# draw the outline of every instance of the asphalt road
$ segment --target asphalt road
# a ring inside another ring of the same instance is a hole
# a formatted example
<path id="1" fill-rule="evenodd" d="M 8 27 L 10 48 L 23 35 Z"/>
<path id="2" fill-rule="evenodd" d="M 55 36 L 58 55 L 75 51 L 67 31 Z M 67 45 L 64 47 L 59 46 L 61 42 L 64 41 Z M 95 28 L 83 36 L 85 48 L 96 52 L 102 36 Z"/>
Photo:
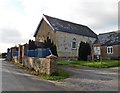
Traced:
<path id="1" fill-rule="evenodd" d="M 118 72 L 119 68 L 118 67 L 110 68 L 104 68 L 100 69 L 87 67 L 82 67 L 84 66 L 78 67 L 63 66 L 59 66 L 63 69 L 71 72 L 72 74 L 69 78 L 62 80 L 58 81 L 60 82 L 55 81 L 53 82 L 57 85 L 61 86 L 70 91 L 118 91 L 118 78 L 119 80 L 118 76 Z"/>
<path id="2" fill-rule="evenodd" d="M 73 74 L 68 78 L 63 80 L 55 81 L 50 81 L 52 82 L 45 80 L 41 79 L 29 74 L 25 73 L 25 71 L 21 69 L 19 69 L 14 65 L 8 62 L 4 61 L 2 63 L 2 91 L 118 91 L 118 71 L 119 70 L 118 67 L 112 68 L 99 69 L 86 67 L 77 67 L 61 66 L 59 67 L 65 70 L 69 71 Z M 1 64 L 1 59 L 0 62 Z"/>
<path id="3" fill-rule="evenodd" d="M 25 71 L 21 69 L 17 69 L 19 68 L 17 67 L 13 64 L 5 61 L 0 60 L 1 63 L 2 61 L 2 91 L 63 91 L 64 89 L 65 88 L 61 88 L 59 85 L 59 87 L 52 83 L 47 81 L 47 80 L 38 79 L 38 78 L 32 75 L 25 73 Z"/>

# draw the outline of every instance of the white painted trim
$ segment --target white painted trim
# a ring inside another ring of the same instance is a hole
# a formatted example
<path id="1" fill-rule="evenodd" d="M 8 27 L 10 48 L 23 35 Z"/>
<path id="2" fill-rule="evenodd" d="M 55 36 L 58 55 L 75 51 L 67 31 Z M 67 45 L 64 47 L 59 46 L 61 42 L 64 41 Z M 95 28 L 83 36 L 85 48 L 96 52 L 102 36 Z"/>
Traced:
<path id="1" fill-rule="evenodd" d="M 43 18 L 48 24 L 52 29 L 54 31 L 55 31 L 51 24 L 50 23 L 44 15 L 43 14 Z"/>
<path id="2" fill-rule="evenodd" d="M 77 42 L 76 41 L 72 41 L 71 44 L 71 49 L 72 49 L 76 50 L 77 48 Z M 76 42 L 76 48 L 73 48 L 72 46 L 73 42 Z"/>
<path id="3" fill-rule="evenodd" d="M 107 49 L 107 54 L 114 54 L 113 53 L 113 46 L 108 46 Z M 112 48 L 112 52 L 111 50 L 110 53 L 108 52 L 108 48 Z"/>

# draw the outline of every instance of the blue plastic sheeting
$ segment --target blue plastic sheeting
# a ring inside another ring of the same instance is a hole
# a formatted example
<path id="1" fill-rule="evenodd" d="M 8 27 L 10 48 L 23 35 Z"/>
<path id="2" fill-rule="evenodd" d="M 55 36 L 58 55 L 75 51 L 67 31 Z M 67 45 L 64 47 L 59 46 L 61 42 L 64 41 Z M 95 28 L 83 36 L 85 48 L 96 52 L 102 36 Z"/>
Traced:
<path id="1" fill-rule="evenodd" d="M 18 51 L 14 51 L 13 57 L 14 56 L 18 56 Z"/>
<path id="2" fill-rule="evenodd" d="M 10 57 L 11 56 L 11 52 L 8 52 L 7 55 L 8 56 Z"/>
<path id="3" fill-rule="evenodd" d="M 27 56 L 31 57 L 35 57 L 35 50 L 27 50 Z"/>
<path id="4" fill-rule="evenodd" d="M 44 58 L 49 55 L 50 55 L 49 50 L 49 48 L 45 49 L 39 49 L 41 48 L 35 50 L 35 57 Z"/>
<path id="5" fill-rule="evenodd" d="M 27 50 L 27 54 L 26 52 L 27 56 L 32 57 L 44 58 L 49 55 L 50 55 L 49 49 L 50 50 L 49 48 L 37 48 L 39 49 L 31 50 Z"/>

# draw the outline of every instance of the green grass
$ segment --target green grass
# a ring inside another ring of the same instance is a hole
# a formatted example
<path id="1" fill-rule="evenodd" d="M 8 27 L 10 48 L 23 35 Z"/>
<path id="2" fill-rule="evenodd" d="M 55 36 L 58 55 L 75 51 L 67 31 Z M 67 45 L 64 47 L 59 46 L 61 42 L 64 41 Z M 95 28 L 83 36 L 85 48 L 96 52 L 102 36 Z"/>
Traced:
<path id="1" fill-rule="evenodd" d="M 52 81 L 64 79 L 68 78 L 71 74 L 70 72 L 59 69 L 58 69 L 50 75 L 48 75 L 44 73 L 40 73 L 35 71 L 35 70 L 27 68 L 24 67 L 23 64 L 16 62 L 13 63 L 18 66 L 18 67 L 22 69 L 26 69 L 26 71 L 30 74 L 37 76 L 40 78 L 48 80 L 54 80 Z"/>
<path id="2" fill-rule="evenodd" d="M 104 68 L 115 67 L 119 67 L 120 65 L 120 59 L 119 61 L 117 60 L 105 60 L 101 62 L 94 62 L 80 61 L 71 62 L 59 61 L 56 63 L 59 65 L 63 65 L 76 66 L 85 66 L 99 68 Z"/>
<path id="3" fill-rule="evenodd" d="M 52 81 L 58 80 L 65 79 L 69 77 L 71 73 L 60 69 L 57 70 L 53 73 L 50 75 L 40 74 L 39 77 L 47 80 L 54 80 Z"/>
<path id="4" fill-rule="evenodd" d="M 52 80 L 53 81 L 60 80 L 68 78 L 71 74 L 70 72 L 59 69 L 58 69 L 54 72 L 49 75 L 45 74 L 46 73 L 42 73 L 36 72 L 36 71 L 32 69 L 27 69 L 26 67 L 26 71 L 30 74 L 37 76 L 40 78 L 47 80 Z"/>
<path id="5" fill-rule="evenodd" d="M 19 67 L 19 68 L 24 69 L 24 68 L 23 64 L 16 62 L 13 63 Z"/>

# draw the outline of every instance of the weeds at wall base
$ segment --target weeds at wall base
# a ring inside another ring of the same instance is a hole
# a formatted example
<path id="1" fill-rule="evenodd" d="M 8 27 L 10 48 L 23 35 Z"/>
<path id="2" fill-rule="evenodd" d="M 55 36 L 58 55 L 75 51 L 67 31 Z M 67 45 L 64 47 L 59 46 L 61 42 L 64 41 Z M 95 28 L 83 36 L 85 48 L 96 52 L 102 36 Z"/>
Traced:
<path id="1" fill-rule="evenodd" d="M 29 74 L 37 76 L 42 79 L 55 81 L 56 80 L 60 80 L 68 78 L 71 74 L 70 72 L 62 70 L 63 69 L 58 69 L 49 75 L 48 75 L 45 73 L 36 72 L 34 69 L 29 69 L 31 68 L 24 67 L 24 65 L 18 62 L 8 61 L 14 64 L 21 69 L 23 69 Z"/>

